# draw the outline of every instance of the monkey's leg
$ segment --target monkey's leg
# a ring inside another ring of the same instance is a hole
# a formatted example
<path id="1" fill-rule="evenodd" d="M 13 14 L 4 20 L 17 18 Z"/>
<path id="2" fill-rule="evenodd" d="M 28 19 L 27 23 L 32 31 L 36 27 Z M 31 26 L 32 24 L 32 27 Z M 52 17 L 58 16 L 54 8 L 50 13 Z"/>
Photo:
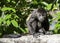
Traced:
<path id="1" fill-rule="evenodd" d="M 42 26 L 41 22 L 38 22 L 38 29 L 39 27 L 38 32 L 41 34 L 39 35 L 45 34 L 46 31 L 45 30 Z"/>
<path id="2" fill-rule="evenodd" d="M 39 37 L 40 35 L 44 35 L 45 33 L 45 32 L 44 28 L 40 28 L 42 29 L 39 29 L 37 33 L 33 34 L 34 37 Z"/>
<path id="3" fill-rule="evenodd" d="M 33 28 L 31 23 L 27 23 L 29 34 L 33 35 L 35 32 Z"/>

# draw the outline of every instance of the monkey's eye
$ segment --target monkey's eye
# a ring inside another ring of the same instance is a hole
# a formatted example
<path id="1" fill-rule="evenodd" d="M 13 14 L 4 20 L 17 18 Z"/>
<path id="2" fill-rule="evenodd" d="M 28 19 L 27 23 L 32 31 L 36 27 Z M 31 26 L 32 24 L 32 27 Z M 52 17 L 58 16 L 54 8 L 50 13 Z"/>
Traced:
<path id="1" fill-rule="evenodd" d="M 42 16 L 45 16 L 43 13 Z"/>

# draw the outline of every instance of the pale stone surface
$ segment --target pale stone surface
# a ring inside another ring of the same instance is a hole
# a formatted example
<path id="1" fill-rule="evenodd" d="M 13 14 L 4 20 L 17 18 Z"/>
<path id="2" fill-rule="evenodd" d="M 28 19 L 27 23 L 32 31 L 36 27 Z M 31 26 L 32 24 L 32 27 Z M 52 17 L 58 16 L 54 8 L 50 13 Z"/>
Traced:
<path id="1" fill-rule="evenodd" d="M 36 38 L 31 35 L 25 36 L 23 36 L 19 38 L 0 38 L 0 43 L 60 43 L 60 34 L 56 34 L 54 35 L 41 35 Z"/>

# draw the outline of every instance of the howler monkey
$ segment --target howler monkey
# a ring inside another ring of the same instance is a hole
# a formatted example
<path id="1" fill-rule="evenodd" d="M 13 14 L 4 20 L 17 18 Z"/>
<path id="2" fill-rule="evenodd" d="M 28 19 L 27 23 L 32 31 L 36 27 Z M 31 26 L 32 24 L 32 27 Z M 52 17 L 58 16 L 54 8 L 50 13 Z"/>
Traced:
<path id="1" fill-rule="evenodd" d="M 40 34 L 43 33 L 41 34 L 46 34 L 47 32 L 48 30 L 49 32 L 49 23 L 48 19 L 47 12 L 45 9 L 41 8 L 40 9 L 36 9 L 32 11 L 32 12 L 28 17 L 26 21 L 29 32 L 29 34 L 33 35 L 38 33 Z"/>

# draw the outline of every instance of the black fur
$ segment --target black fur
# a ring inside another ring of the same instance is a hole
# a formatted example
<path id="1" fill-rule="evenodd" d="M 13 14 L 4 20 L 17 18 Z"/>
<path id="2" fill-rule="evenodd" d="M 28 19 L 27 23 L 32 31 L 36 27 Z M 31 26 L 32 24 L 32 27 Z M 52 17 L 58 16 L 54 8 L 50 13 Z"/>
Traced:
<path id="1" fill-rule="evenodd" d="M 29 34 L 33 34 L 31 35 L 38 33 L 40 33 L 45 34 L 48 30 L 49 32 L 49 23 L 46 10 L 42 8 L 40 9 L 36 9 L 33 11 L 32 12 L 28 17 L 26 21 L 29 32 Z"/>

